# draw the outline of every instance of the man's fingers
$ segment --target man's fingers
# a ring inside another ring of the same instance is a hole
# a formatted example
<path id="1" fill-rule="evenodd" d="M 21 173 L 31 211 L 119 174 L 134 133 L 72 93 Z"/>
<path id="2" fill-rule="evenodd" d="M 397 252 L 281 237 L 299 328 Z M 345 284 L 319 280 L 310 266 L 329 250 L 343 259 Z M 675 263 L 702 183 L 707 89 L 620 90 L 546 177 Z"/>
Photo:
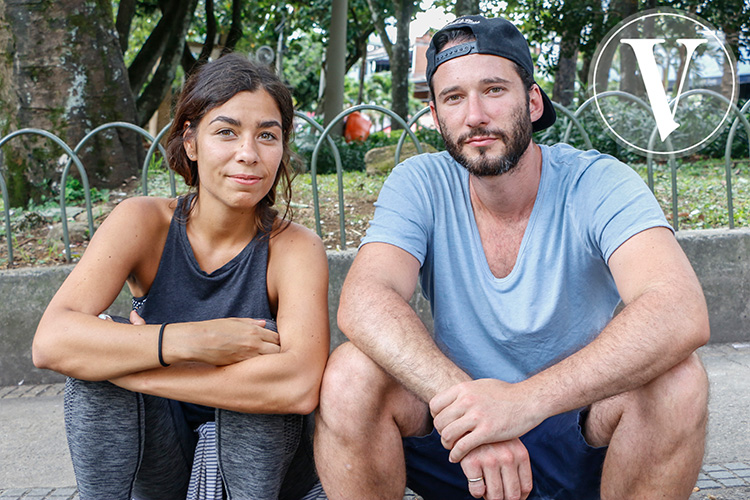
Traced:
<path id="1" fill-rule="evenodd" d="M 436 417 L 455 401 L 458 395 L 459 388 L 460 384 L 451 387 L 434 396 L 429 402 L 429 406 L 432 416 Z"/>
<path id="2" fill-rule="evenodd" d="M 521 493 L 521 500 L 525 500 L 529 495 L 533 487 L 533 478 L 529 460 L 524 460 L 519 466 L 518 471 L 518 475 L 520 483 Z"/>
<path id="3" fill-rule="evenodd" d="M 461 461 L 469 453 L 476 448 L 484 444 L 487 444 L 493 441 L 487 440 L 483 440 L 481 435 L 474 429 L 471 431 L 466 433 L 453 443 L 449 457 L 450 462 L 456 463 Z"/>
<path id="4" fill-rule="evenodd" d="M 461 462 L 461 465 L 468 482 L 468 488 L 471 495 L 475 498 L 482 498 L 486 492 L 485 482 L 482 471 L 481 465 L 473 463 L 470 460 L 465 463 Z"/>

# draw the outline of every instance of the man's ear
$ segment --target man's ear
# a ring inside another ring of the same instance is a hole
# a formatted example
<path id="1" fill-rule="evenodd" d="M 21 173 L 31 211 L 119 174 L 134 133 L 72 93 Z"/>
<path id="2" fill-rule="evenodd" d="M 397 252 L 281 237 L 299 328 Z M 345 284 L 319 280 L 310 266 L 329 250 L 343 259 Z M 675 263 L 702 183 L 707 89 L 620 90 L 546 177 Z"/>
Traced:
<path id="1" fill-rule="evenodd" d="M 529 91 L 529 109 L 531 121 L 532 123 L 538 120 L 543 115 L 544 109 L 544 104 L 543 100 L 539 86 L 535 82 Z"/>

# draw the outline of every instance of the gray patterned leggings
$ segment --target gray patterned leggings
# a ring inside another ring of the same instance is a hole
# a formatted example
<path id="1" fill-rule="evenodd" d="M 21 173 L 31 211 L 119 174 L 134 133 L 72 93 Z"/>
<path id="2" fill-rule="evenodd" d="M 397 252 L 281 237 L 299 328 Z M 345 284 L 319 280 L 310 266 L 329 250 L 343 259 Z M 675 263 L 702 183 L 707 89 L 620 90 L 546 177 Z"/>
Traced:
<path id="1" fill-rule="evenodd" d="M 107 382 L 90 382 L 68 378 L 65 391 L 65 422 L 68 441 L 81 500 L 186 499 L 197 435 L 186 422 L 179 403 L 168 399 L 131 392 Z M 312 455 L 311 418 L 298 415 L 261 415 L 216 410 L 217 454 L 225 491 L 229 499 L 301 499 L 316 481 Z"/>

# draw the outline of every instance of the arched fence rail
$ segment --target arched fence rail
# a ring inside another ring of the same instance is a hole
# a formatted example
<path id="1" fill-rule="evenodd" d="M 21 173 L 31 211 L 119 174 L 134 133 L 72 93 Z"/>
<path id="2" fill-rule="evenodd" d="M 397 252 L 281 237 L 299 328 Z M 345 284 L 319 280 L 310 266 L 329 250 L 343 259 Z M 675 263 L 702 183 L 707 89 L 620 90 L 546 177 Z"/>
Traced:
<path id="1" fill-rule="evenodd" d="M 8 190 L 2 167 L 2 146 L 20 135 L 40 135 L 55 143 L 64 151 L 68 158 L 61 174 L 59 202 L 64 248 L 66 260 L 71 261 L 71 252 L 67 218 L 64 186 L 72 164 L 76 166 L 84 191 L 89 234 L 93 235 L 94 229 L 91 198 L 87 173 L 77 153 L 95 135 L 110 128 L 123 128 L 136 132 L 150 143 L 141 171 L 141 187 L 143 195 L 148 196 L 148 174 L 158 152 L 166 162 L 166 153 L 160 142 L 169 130 L 169 124 L 154 137 L 140 127 L 124 122 L 112 122 L 92 129 L 73 149 L 51 132 L 39 129 L 23 129 L 8 134 L 0 139 L 0 190 L 2 194 L 4 224 L 9 263 L 13 263 L 13 243 Z M 325 127 L 303 113 L 295 112 L 299 126 L 310 126 L 319 136 L 313 150 L 310 168 L 316 232 L 321 236 L 320 207 L 317 179 L 318 158 L 323 147 L 330 147 L 336 168 L 340 239 L 340 248 L 345 249 L 347 245 L 346 241 L 343 178 L 343 167 L 340 153 L 332 137 L 333 131 L 351 113 L 365 110 L 383 113 L 403 127 L 395 152 L 394 164 L 399 163 L 404 141 L 408 138 L 413 141 L 418 153 L 422 153 L 422 147 L 413 130 L 421 117 L 429 112 L 429 107 L 425 107 L 406 121 L 387 108 L 371 105 L 359 105 L 345 110 L 338 115 Z M 745 115 L 750 111 L 750 100 L 740 109 L 730 103 L 733 120 L 731 124 L 725 147 L 726 188 L 728 223 L 730 228 L 734 228 L 734 213 L 732 187 L 732 148 L 739 126 L 743 126 L 748 138 L 750 138 L 750 123 Z M 559 116 L 558 120 L 564 128 L 563 142 L 569 142 L 573 128 L 576 129 L 585 148 L 595 147 L 581 119 L 582 115 L 593 102 L 592 98 L 583 103 L 575 112 L 553 102 Z M 677 168 L 674 155 L 668 155 L 668 162 L 671 172 L 672 206 L 672 222 L 675 229 L 679 231 L 677 176 Z M 637 97 L 618 91 L 601 93 L 598 98 L 621 97 L 631 100 L 644 109 L 650 110 L 650 106 Z M 647 184 L 654 191 L 653 167 L 654 161 L 650 154 L 647 158 Z M 174 172 L 169 170 L 170 192 L 173 197 L 177 194 Z M 683 97 L 691 93 L 703 93 L 726 100 L 723 96 L 706 90 L 693 90 L 684 93 Z M 652 141 L 657 132 L 654 127 Z"/>

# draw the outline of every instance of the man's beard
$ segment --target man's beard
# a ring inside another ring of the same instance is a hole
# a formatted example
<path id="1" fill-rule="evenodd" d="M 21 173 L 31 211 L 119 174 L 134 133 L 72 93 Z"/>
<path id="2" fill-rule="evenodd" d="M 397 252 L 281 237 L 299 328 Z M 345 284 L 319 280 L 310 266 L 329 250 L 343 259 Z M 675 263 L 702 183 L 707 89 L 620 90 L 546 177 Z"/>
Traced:
<path id="1" fill-rule="evenodd" d="M 462 135 L 456 140 L 448 133 L 444 122 L 438 117 L 446 148 L 450 155 L 473 175 L 478 176 L 492 176 L 499 175 L 509 172 L 515 168 L 526 150 L 531 140 L 533 130 L 529 112 L 529 105 L 528 100 L 524 106 L 519 106 L 511 116 L 513 124 L 509 127 L 510 133 L 497 129 L 488 129 L 483 127 L 475 128 Z M 462 153 L 462 147 L 467 140 L 477 136 L 486 136 L 498 138 L 505 144 L 505 152 L 494 156 L 489 155 L 486 147 L 477 147 L 479 156 L 471 160 Z"/>

